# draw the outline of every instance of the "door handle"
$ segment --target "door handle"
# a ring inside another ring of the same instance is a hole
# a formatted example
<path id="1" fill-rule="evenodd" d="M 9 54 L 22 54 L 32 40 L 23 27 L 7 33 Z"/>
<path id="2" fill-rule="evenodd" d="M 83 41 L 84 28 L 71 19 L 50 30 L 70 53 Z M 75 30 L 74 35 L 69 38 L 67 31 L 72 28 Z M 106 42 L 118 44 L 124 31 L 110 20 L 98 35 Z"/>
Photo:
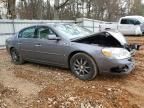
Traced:
<path id="1" fill-rule="evenodd" d="M 18 45 L 21 45 L 23 43 L 18 43 Z"/>
<path id="2" fill-rule="evenodd" d="M 41 44 L 37 44 L 34 46 L 39 47 L 41 46 Z"/>

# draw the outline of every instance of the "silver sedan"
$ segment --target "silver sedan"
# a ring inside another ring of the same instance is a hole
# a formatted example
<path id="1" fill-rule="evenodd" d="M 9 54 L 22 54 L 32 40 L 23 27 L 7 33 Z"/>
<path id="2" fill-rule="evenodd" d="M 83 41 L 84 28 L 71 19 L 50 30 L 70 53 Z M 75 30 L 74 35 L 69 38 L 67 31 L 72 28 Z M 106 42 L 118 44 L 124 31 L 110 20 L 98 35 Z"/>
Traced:
<path id="1" fill-rule="evenodd" d="M 68 24 L 53 24 L 51 25 L 43 25 L 33 26 L 25 28 L 20 31 L 14 36 L 6 40 L 6 47 L 11 56 L 12 60 L 13 63 L 18 64 L 22 64 L 25 62 L 23 61 L 28 61 L 37 63 L 50 65 L 54 66 L 58 66 L 66 68 L 70 68 L 71 70 L 79 79 L 84 80 L 91 80 L 95 78 L 98 74 L 103 72 L 117 74 L 128 74 L 134 69 L 135 65 L 133 58 L 131 57 L 131 53 L 134 49 L 129 45 L 127 44 L 126 40 L 123 35 L 118 32 L 107 31 L 98 33 L 94 33 L 84 28 L 80 27 L 76 25 Z"/>

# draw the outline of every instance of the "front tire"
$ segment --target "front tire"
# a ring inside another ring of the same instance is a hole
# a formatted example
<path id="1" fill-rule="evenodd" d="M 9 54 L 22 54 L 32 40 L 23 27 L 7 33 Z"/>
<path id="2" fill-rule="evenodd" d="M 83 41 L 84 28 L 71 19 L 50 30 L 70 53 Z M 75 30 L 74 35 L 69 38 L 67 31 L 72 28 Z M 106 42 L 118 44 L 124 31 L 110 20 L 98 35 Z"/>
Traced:
<path id="1" fill-rule="evenodd" d="M 77 77 L 82 80 L 91 80 L 95 78 L 98 73 L 98 71 L 95 61 L 88 55 L 84 53 L 78 53 L 73 56 L 72 57 L 70 60 L 70 66 L 71 70 L 75 75 Z"/>
<path id="2" fill-rule="evenodd" d="M 12 62 L 17 65 L 20 65 L 24 63 L 24 61 L 20 55 L 15 48 L 13 48 L 10 50 L 11 58 Z"/>

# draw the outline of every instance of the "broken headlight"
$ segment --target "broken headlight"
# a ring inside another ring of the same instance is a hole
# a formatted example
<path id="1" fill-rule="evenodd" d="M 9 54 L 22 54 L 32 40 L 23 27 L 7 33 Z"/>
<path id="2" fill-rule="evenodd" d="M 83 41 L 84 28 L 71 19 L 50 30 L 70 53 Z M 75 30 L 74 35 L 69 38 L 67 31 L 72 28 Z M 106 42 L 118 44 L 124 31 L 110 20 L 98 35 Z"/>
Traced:
<path id="1" fill-rule="evenodd" d="M 124 59 L 132 57 L 131 56 L 130 52 L 127 50 L 123 48 L 106 48 L 102 49 L 102 54 L 107 57 L 109 58 L 120 59 Z"/>

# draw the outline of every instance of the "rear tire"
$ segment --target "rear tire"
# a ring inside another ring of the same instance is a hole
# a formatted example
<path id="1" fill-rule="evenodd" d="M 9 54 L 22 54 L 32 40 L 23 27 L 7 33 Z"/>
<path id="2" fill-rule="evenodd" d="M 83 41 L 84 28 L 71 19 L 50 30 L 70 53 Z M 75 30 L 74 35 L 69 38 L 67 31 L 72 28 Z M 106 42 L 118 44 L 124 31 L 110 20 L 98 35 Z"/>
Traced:
<path id="1" fill-rule="evenodd" d="M 12 62 L 17 65 L 20 65 L 24 63 L 24 61 L 20 54 L 18 52 L 15 48 L 13 48 L 10 50 L 11 58 Z"/>
<path id="2" fill-rule="evenodd" d="M 72 57 L 70 60 L 70 66 L 71 70 L 75 75 L 77 77 L 81 80 L 91 80 L 95 78 L 98 73 L 98 71 L 95 61 L 88 55 L 84 53 L 78 53 L 73 56 Z"/>

